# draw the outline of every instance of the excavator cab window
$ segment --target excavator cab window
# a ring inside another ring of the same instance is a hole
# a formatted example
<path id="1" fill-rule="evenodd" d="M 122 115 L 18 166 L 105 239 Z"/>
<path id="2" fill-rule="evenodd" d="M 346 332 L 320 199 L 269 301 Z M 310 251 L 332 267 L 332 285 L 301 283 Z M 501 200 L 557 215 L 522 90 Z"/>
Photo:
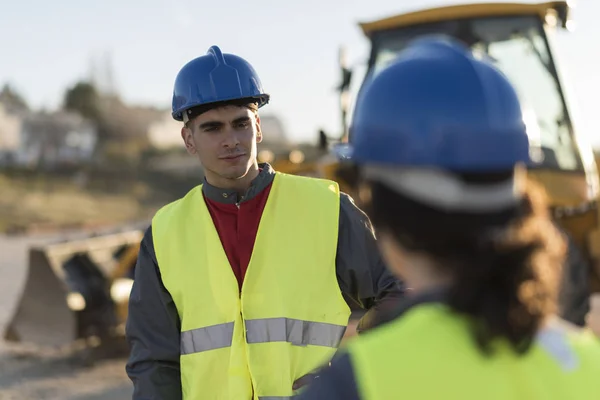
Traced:
<path id="1" fill-rule="evenodd" d="M 543 23 L 537 16 L 509 16 L 501 17 L 471 18 L 438 22 L 378 32 L 372 35 L 372 50 L 368 74 L 375 74 L 390 61 L 415 37 L 428 34 L 445 34 L 457 38 L 470 46 L 476 56 L 484 57 L 496 64 L 514 84 L 524 107 L 523 113 L 532 146 L 532 156 L 540 165 L 536 168 L 580 172 L 584 169 L 580 154 L 572 132 L 572 127 L 549 47 Z"/>

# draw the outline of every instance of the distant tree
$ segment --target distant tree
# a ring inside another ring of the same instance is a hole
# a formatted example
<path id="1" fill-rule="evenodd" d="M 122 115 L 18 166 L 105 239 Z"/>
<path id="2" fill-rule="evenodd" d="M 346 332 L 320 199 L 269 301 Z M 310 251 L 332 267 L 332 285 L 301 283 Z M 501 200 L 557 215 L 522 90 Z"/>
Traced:
<path id="1" fill-rule="evenodd" d="M 100 96 L 95 86 L 87 82 L 79 82 L 65 92 L 63 108 L 66 110 L 77 112 L 84 117 L 98 123 L 101 117 L 100 102 Z"/>
<path id="2" fill-rule="evenodd" d="M 24 111 L 28 111 L 29 107 L 27 103 L 21 95 L 13 88 L 9 84 L 5 84 L 0 92 L 0 102 L 4 105 L 7 110 L 15 112 Z"/>

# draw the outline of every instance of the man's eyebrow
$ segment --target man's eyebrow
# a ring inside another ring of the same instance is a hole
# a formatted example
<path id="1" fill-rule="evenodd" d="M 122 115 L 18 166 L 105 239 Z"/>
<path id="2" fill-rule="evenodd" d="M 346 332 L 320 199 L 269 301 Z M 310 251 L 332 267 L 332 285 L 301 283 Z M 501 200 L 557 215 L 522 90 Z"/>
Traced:
<path id="1" fill-rule="evenodd" d="M 220 121 L 207 121 L 205 122 L 200 124 L 199 127 L 201 129 L 218 128 L 223 127 L 224 123 Z M 250 121 L 252 119 L 248 116 L 243 116 L 233 119 L 232 121 L 233 126 L 234 125 Z"/>
<path id="2" fill-rule="evenodd" d="M 247 122 L 251 120 L 252 119 L 248 116 L 242 116 L 237 118 L 232 121 L 233 124 L 239 124 L 237 123 Z"/>
<path id="3" fill-rule="evenodd" d="M 215 128 L 216 128 L 220 127 L 224 125 L 222 122 L 218 121 L 206 121 L 208 122 L 201 123 L 199 126 L 200 129 Z"/>

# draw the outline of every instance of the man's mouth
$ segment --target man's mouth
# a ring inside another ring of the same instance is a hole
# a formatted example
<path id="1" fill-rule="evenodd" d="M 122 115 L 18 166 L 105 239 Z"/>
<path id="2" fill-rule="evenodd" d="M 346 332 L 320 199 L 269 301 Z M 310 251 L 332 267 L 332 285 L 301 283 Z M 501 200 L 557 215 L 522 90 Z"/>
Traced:
<path id="1" fill-rule="evenodd" d="M 239 154 L 234 154 L 221 157 L 221 159 L 226 160 L 234 160 L 239 158 L 245 155 L 245 153 L 237 153 Z"/>

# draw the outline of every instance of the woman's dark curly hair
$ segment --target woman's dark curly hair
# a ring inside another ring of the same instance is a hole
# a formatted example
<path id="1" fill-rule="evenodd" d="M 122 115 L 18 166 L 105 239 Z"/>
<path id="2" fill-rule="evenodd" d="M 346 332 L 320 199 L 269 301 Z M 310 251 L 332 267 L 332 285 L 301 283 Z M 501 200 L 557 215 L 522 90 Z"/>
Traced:
<path id="1" fill-rule="evenodd" d="M 369 196 L 363 206 L 378 233 L 385 232 L 392 235 L 405 250 L 428 255 L 440 271 L 453 277 L 447 300 L 449 306 L 456 311 L 472 317 L 474 338 L 485 353 L 491 350 L 490 345 L 495 338 L 506 338 L 517 353 L 522 354 L 528 350 L 538 329 L 546 317 L 556 312 L 559 283 L 566 247 L 565 241 L 551 220 L 544 192 L 540 187 L 530 182 L 521 201 L 514 207 L 493 213 L 481 214 L 441 211 L 397 193 L 382 183 L 367 182 Z M 455 174 L 462 180 L 471 184 L 487 184 L 504 180 L 512 176 L 510 172 L 493 174 Z"/>

